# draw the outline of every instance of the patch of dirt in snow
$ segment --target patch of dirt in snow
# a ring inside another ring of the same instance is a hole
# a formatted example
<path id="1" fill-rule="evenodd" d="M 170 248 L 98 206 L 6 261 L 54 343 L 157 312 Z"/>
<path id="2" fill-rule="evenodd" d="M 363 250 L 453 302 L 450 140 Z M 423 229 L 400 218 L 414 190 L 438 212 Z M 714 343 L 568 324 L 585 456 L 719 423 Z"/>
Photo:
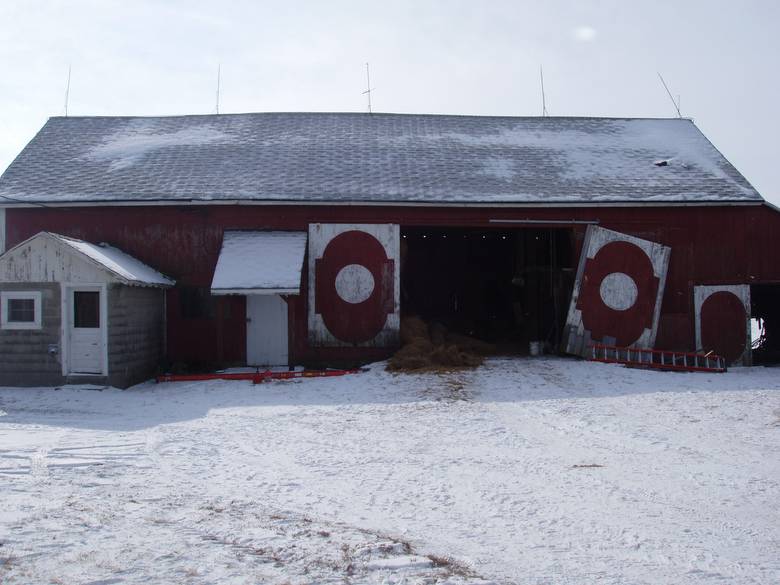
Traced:
<path id="1" fill-rule="evenodd" d="M 420 397 L 427 400 L 431 400 L 439 402 L 451 402 L 460 401 L 469 402 L 473 401 L 476 393 L 474 388 L 465 374 L 459 374 L 448 372 L 445 373 L 429 374 L 424 377 L 425 381 L 421 380 Z"/>
<path id="2" fill-rule="evenodd" d="M 151 501 L 140 496 L 136 499 L 119 496 L 106 501 L 77 501 L 71 498 L 61 510 L 32 511 L 11 526 L 0 548 L 0 577 L 3 584 L 50 583 L 245 583 L 256 582 L 285 584 L 326 583 L 486 585 L 490 583 L 455 561 L 417 554 L 409 543 L 384 534 L 343 524 L 317 520 L 298 514 L 269 509 L 257 501 L 242 501 L 219 498 L 203 502 L 190 496 L 171 496 Z"/>

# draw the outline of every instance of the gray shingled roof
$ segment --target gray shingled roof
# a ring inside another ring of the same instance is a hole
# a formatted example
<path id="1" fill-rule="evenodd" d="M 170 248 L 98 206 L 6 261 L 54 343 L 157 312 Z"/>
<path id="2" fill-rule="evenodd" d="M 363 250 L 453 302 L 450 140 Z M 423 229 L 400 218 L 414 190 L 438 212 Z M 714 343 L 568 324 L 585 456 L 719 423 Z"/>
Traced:
<path id="1" fill-rule="evenodd" d="M 762 201 L 760 195 L 689 120 L 667 119 L 544 118 L 380 114 L 268 113 L 163 117 L 59 117 L 50 119 L 0 178 L 0 196 L 24 202 L 53 202 L 239 200 L 335 202 L 509 203 L 690 202 Z"/>

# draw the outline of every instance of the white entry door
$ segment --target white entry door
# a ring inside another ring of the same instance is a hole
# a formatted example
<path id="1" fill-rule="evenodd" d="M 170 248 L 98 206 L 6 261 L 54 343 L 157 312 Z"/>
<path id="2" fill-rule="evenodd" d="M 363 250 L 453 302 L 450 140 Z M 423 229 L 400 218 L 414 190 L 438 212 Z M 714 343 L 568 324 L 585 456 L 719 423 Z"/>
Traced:
<path id="1" fill-rule="evenodd" d="M 101 307 L 101 289 L 95 287 L 70 289 L 68 308 L 68 326 L 69 344 L 68 348 L 69 368 L 70 373 L 99 374 L 103 373 L 103 359 L 104 355 L 103 340 L 103 323 Z"/>
<path id="2" fill-rule="evenodd" d="M 254 366 L 288 366 L 288 307 L 286 302 L 280 295 L 248 295 L 246 304 L 247 310 L 247 364 Z"/>

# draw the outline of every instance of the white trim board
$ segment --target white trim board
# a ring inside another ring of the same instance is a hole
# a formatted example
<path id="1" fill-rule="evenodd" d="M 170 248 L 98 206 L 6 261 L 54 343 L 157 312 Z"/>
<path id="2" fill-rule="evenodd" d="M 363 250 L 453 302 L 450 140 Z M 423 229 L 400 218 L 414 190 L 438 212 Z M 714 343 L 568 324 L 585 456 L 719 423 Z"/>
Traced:
<path id="1" fill-rule="evenodd" d="M 35 291 L 32 290 L 28 291 L 4 291 L 0 292 L 0 329 L 7 330 L 38 330 L 42 329 L 42 295 L 40 290 Z M 34 300 L 34 320 L 30 322 L 8 321 L 8 300 L 29 299 Z"/>

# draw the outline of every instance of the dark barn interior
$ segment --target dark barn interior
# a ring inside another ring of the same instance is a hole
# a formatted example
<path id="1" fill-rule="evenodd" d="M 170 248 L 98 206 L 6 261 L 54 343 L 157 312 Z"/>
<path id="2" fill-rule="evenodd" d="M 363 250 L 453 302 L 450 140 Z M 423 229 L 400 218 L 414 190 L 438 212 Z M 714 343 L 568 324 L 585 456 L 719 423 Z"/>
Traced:
<path id="1" fill-rule="evenodd" d="M 753 340 L 752 360 L 754 364 L 759 365 L 776 364 L 780 363 L 780 284 L 757 284 L 751 286 L 751 318 L 758 321 L 760 328 L 760 334 L 758 338 Z"/>
<path id="2" fill-rule="evenodd" d="M 515 228 L 507 229 L 425 228 L 416 227 L 401 229 L 401 311 L 403 316 L 415 315 L 430 323 L 440 323 L 449 330 L 495 344 L 501 353 L 528 353 L 529 341 L 542 341 L 549 350 L 558 347 L 565 320 L 575 275 L 572 230 L 560 228 Z"/>

